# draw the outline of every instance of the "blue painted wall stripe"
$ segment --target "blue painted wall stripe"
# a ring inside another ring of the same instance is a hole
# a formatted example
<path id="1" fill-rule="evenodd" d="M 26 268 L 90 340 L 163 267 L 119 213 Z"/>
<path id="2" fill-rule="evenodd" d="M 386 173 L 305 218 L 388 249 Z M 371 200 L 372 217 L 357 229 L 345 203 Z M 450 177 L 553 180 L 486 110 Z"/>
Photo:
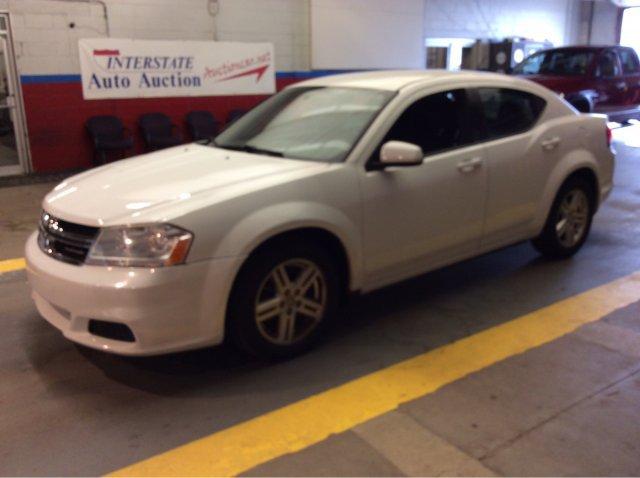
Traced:
<path id="1" fill-rule="evenodd" d="M 60 74 L 56 75 L 21 75 L 20 79 L 22 84 L 34 84 L 57 83 L 72 83 L 81 81 L 81 76 L 78 74 Z"/>
<path id="2" fill-rule="evenodd" d="M 78 74 L 54 74 L 50 75 L 21 75 L 20 79 L 22 84 L 40 84 L 63 83 L 75 83 L 81 81 L 81 76 Z M 335 74 L 351 72 L 355 70 L 314 70 L 310 71 L 280 71 L 276 72 L 276 78 L 281 79 L 291 78 L 300 79 L 305 79 L 325 76 Z"/>

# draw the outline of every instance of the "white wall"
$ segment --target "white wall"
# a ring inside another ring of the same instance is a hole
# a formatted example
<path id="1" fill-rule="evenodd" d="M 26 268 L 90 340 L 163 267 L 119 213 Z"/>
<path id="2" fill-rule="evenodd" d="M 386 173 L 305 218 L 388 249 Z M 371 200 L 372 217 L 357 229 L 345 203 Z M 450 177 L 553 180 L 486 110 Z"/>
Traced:
<path id="1" fill-rule="evenodd" d="M 79 72 L 79 66 L 77 48 L 77 39 L 81 37 L 94 36 L 104 36 L 105 24 L 102 14 L 101 7 L 85 3 L 39 0 L 1 0 L 0 9 L 9 10 L 18 69 L 21 74 L 73 74 Z M 72 29 L 67 26 L 73 21 L 77 27 Z"/>
<path id="2" fill-rule="evenodd" d="M 309 69 L 308 0 L 218 0 L 217 15 L 213 15 L 207 0 L 105 0 L 108 12 L 110 36 L 123 38 L 249 41 L 267 41 L 275 44 L 277 70 L 302 70 Z M 9 10 L 19 71 L 21 75 L 40 74 L 79 74 L 77 39 L 84 37 L 101 37 L 106 35 L 106 25 L 102 5 L 88 1 L 60 0 L 0 0 L 0 9 Z M 75 28 L 68 27 L 73 21 Z"/>
<path id="3" fill-rule="evenodd" d="M 311 23 L 312 65 L 314 69 L 364 69 L 387 68 L 422 68 L 425 63 L 425 54 L 423 34 L 423 22 L 424 0 L 323 0 L 311 0 Z"/>
<path id="4" fill-rule="evenodd" d="M 311 69 L 311 0 L 105 0 L 108 7 L 110 33 L 114 37 L 154 39 L 177 39 L 247 41 L 268 41 L 275 44 L 276 68 L 279 72 Z M 386 47 L 391 58 L 397 44 L 389 40 L 401 37 L 408 32 L 396 28 L 391 31 L 382 31 L 376 23 L 366 26 L 373 4 L 387 4 L 390 17 L 402 15 L 404 3 L 419 4 L 414 13 L 411 25 L 422 25 L 424 37 L 450 37 L 469 38 L 518 35 L 550 40 L 555 44 L 575 42 L 580 28 L 580 0 L 348 0 L 362 6 L 345 12 L 343 5 L 347 0 L 332 0 L 335 8 L 328 12 L 328 19 L 334 18 L 342 39 L 349 37 L 349 24 L 356 22 L 372 34 L 368 38 L 358 38 L 339 50 L 319 46 L 328 58 L 342 59 L 341 65 L 334 68 L 356 68 L 365 66 L 353 60 L 361 47 L 384 52 Z M 77 39 L 83 37 L 98 37 L 107 34 L 102 5 L 80 0 L 0 0 L 0 9 L 9 10 L 14 36 L 18 67 L 21 74 L 79 74 Z M 615 8 L 606 0 L 596 1 L 596 13 L 592 35 L 592 42 L 610 43 L 615 40 Z M 218 5 L 217 14 L 209 8 L 211 4 Z M 422 39 L 414 46 L 422 51 Z M 421 52 L 422 60 L 418 66 L 424 65 L 424 56 Z M 383 66 L 397 66 L 388 61 Z M 68 27 L 73 21 L 75 28 Z"/>
<path id="5" fill-rule="evenodd" d="M 220 6 L 219 13 L 216 19 L 218 39 L 232 41 L 264 41 L 274 43 L 276 59 L 276 70 L 282 71 L 308 70 L 310 66 L 309 52 L 310 48 L 309 31 L 309 0 L 220 0 Z"/>
<path id="6" fill-rule="evenodd" d="M 502 38 L 510 36 L 521 36 L 539 40 L 548 40 L 557 46 L 574 42 L 578 34 L 579 16 L 579 0 L 425 0 L 425 10 L 424 33 L 426 37 L 489 38 Z"/>
<path id="7" fill-rule="evenodd" d="M 619 8 L 608 1 L 599 1 L 594 3 L 594 10 L 590 44 L 598 45 L 600 44 L 607 45 L 616 44 L 618 40 L 617 35 L 618 35 L 617 28 Z"/>

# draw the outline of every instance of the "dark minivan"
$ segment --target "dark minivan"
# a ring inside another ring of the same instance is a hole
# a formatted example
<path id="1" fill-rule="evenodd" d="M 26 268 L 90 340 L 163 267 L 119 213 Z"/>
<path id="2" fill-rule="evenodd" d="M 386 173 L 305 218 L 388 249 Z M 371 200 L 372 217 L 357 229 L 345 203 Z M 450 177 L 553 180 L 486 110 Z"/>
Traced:
<path id="1" fill-rule="evenodd" d="M 636 53 L 632 48 L 617 46 L 573 46 L 540 51 L 530 56 L 514 68 L 513 74 L 520 76 L 540 84 L 560 94 L 580 112 L 593 112 L 607 114 L 612 121 L 623 121 L 633 118 L 640 118 L 640 62 Z"/>

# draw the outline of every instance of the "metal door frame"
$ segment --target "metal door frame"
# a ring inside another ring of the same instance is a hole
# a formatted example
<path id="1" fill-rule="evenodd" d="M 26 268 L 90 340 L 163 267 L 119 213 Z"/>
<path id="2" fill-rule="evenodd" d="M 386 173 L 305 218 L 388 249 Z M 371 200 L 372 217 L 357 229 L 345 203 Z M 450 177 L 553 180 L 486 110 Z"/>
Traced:
<path id="1" fill-rule="evenodd" d="M 19 161 L 18 165 L 0 167 L 0 176 L 25 174 L 31 172 L 31 163 L 24 105 L 22 91 L 17 68 L 12 34 L 10 13 L 6 10 L 0 10 L 0 17 L 6 18 L 6 29 L 3 29 L 0 21 L 0 36 L 4 37 L 6 42 L 7 48 L 5 55 L 7 61 L 8 73 L 7 78 L 13 91 L 15 102 L 15 112 L 14 131 Z"/>

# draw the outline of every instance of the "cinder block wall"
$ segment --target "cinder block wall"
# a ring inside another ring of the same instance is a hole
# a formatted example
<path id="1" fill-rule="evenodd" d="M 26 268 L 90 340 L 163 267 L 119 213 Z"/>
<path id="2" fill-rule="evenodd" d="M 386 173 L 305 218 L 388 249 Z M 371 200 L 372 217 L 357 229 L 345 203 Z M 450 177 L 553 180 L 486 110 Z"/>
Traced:
<path id="1" fill-rule="evenodd" d="M 276 52 L 275 65 L 278 72 L 277 84 L 279 88 L 300 79 L 299 71 L 309 69 L 309 0 L 104 0 L 106 10 L 100 2 L 68 0 L 0 0 L 0 9 L 9 11 L 17 63 L 24 100 L 32 166 L 35 171 L 61 170 L 91 165 L 91 145 L 84 129 L 87 118 L 99 114 L 113 114 L 119 116 L 132 131 L 137 131 L 137 120 L 142 113 L 160 111 L 168 114 L 177 125 L 183 128 L 183 136 L 188 140 L 188 134 L 184 127 L 184 117 L 189 110 L 210 109 L 223 123 L 229 111 L 238 108 L 249 108 L 265 97 L 258 96 L 208 97 L 83 101 L 79 74 L 80 70 L 77 42 L 79 38 L 110 36 L 123 38 L 177 40 L 267 41 L 274 43 Z M 144 151 L 139 140 L 136 145 L 136 154 Z"/>
<path id="2" fill-rule="evenodd" d="M 9 11 L 17 62 L 25 105 L 32 165 L 36 171 L 57 170 L 90 165 L 91 146 L 84 130 L 84 123 L 89 116 L 96 114 L 114 114 L 123 118 L 127 126 L 135 130 L 139 114 L 156 110 L 169 114 L 176 124 L 183 125 L 185 113 L 191 109 L 208 108 L 223 120 L 231 109 L 249 107 L 264 98 L 254 96 L 83 101 L 81 91 L 77 42 L 79 38 L 107 36 L 127 38 L 200 40 L 267 41 L 275 44 L 275 61 L 278 88 L 309 76 L 310 60 L 310 0 L 103 0 L 107 8 L 108 24 L 103 6 L 99 1 L 81 0 L 0 0 L 0 10 Z M 425 0 L 424 37 L 460 37 L 464 38 L 522 36 L 550 40 L 557 45 L 576 42 L 584 36 L 584 0 Z M 605 0 L 597 1 L 591 41 L 611 43 L 615 40 L 615 16 L 618 11 Z M 402 0 L 388 0 L 391 4 Z"/>
<path id="3" fill-rule="evenodd" d="M 104 0 L 107 6 L 110 37 L 123 38 L 178 40 L 269 41 L 275 44 L 276 69 L 280 71 L 306 70 L 309 66 L 309 37 L 308 0 L 222 0 L 210 3 L 206 0 Z M 107 36 L 107 27 L 103 7 L 98 3 L 64 0 L 0 0 L 0 9 L 10 10 L 18 67 L 22 75 L 65 74 L 77 74 L 80 70 L 76 43 L 79 38 Z"/>
<path id="4" fill-rule="evenodd" d="M 219 14 L 216 20 L 218 40 L 259 42 L 266 41 L 274 43 L 276 58 L 276 69 L 280 71 L 291 71 L 308 70 L 310 66 L 309 0 L 221 0 Z"/>
<path id="5" fill-rule="evenodd" d="M 425 16 L 424 27 L 425 37 L 493 38 L 501 38 L 509 36 L 521 36 L 539 40 L 548 40 L 558 46 L 575 42 L 578 35 L 580 7 L 580 0 L 425 0 Z"/>

